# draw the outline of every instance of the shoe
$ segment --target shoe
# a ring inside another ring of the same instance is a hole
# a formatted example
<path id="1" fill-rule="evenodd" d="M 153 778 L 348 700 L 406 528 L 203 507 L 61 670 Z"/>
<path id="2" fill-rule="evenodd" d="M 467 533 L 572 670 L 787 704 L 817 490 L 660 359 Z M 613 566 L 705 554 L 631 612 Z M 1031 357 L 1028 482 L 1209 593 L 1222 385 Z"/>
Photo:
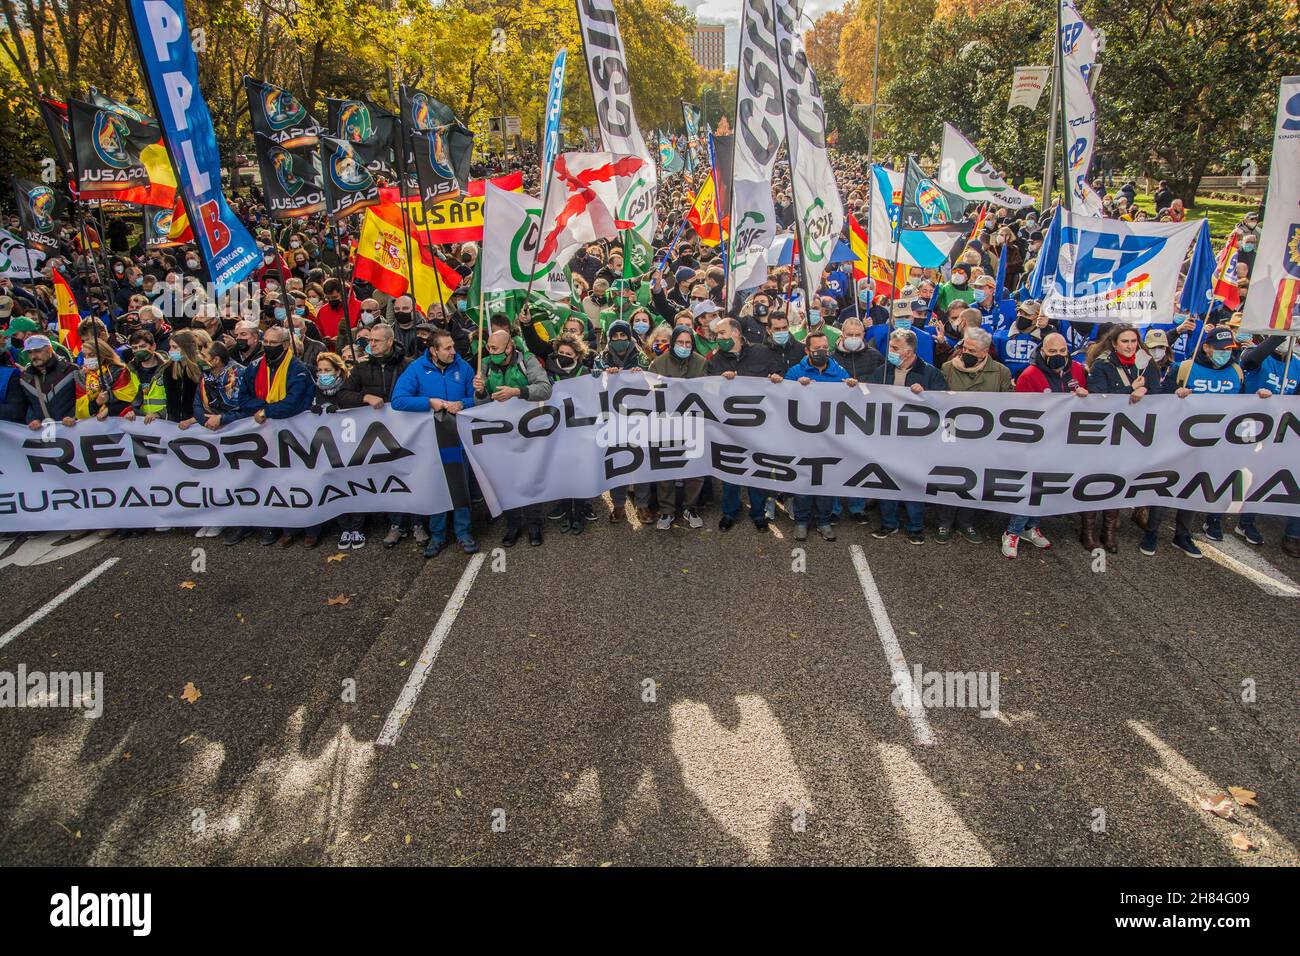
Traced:
<path id="1" fill-rule="evenodd" d="M 1096 537 L 1097 517 L 1097 512 L 1082 512 L 1080 516 L 1080 524 L 1079 541 L 1083 548 L 1091 553 L 1101 546 Z"/>
<path id="2" fill-rule="evenodd" d="M 251 535 L 255 529 L 251 527 L 243 526 L 228 529 L 225 534 L 223 540 L 226 545 L 237 545 Z"/>
<path id="3" fill-rule="evenodd" d="M 765 517 L 752 520 L 756 530 L 760 532 L 765 532 L 769 530 L 769 520 Z"/>
<path id="4" fill-rule="evenodd" d="M 808 526 L 805 524 L 797 524 L 795 528 L 794 537 L 795 541 L 806 541 L 808 536 Z"/>
<path id="5" fill-rule="evenodd" d="M 974 544 L 978 544 L 982 542 L 982 537 L 973 526 L 968 526 L 960 530 L 961 536 L 970 543 Z"/>
<path id="6" fill-rule="evenodd" d="M 412 530 L 412 536 L 416 544 L 421 546 L 425 545 L 430 541 L 431 537 L 430 533 L 424 524 L 416 524 Z"/>
<path id="7" fill-rule="evenodd" d="M 153 529 L 156 533 L 163 533 L 170 532 L 173 528 L 170 526 L 160 526 Z"/>
<path id="8" fill-rule="evenodd" d="M 304 547 L 308 549 L 315 549 L 320 543 L 320 536 L 318 535 L 309 534 L 304 536 L 303 541 Z"/>
<path id="9" fill-rule="evenodd" d="M 475 539 L 471 538 L 457 540 L 458 545 L 464 554 L 469 555 L 477 553 L 480 549 L 478 544 Z"/>
<path id="10" fill-rule="evenodd" d="M 1221 542 L 1224 538 L 1221 519 L 1215 518 L 1205 520 L 1203 524 L 1203 531 L 1208 539 L 1215 542 Z"/>
<path id="11" fill-rule="evenodd" d="M 260 533 L 259 543 L 263 546 L 270 546 L 276 543 L 280 538 L 280 532 L 276 529 L 265 529 Z"/>
<path id="12" fill-rule="evenodd" d="M 1148 556 L 1155 556 L 1158 544 L 1158 537 L 1156 532 L 1149 530 L 1143 537 L 1139 545 L 1139 549 L 1142 554 Z"/>
<path id="13" fill-rule="evenodd" d="M 1190 557 L 1195 558 L 1202 558 L 1203 554 L 1189 535 L 1183 534 L 1174 536 L 1173 545 L 1181 550 Z"/>
<path id="14" fill-rule="evenodd" d="M 586 521 L 593 521 L 597 520 L 597 516 L 590 501 L 582 501 L 579 505 L 580 516 Z"/>
<path id="15" fill-rule="evenodd" d="M 817 530 L 820 535 L 825 541 L 832 542 L 836 540 L 836 535 L 833 526 L 830 523 L 817 525 Z"/>
<path id="16" fill-rule="evenodd" d="M 626 521 L 626 510 L 624 506 L 620 505 L 614 507 L 610 513 L 609 520 L 611 524 L 619 524 Z M 568 513 L 566 508 L 565 514 Z"/>
<path id="17" fill-rule="evenodd" d="M 561 520 L 559 526 L 559 530 L 561 534 L 565 534 L 569 533 L 574 522 L 572 517 L 570 514 L 566 514 Z"/>
<path id="18" fill-rule="evenodd" d="M 871 522 L 871 518 L 867 510 L 865 508 L 862 512 L 852 513 L 853 518 L 859 525 L 869 525 Z"/>
<path id="19" fill-rule="evenodd" d="M 580 512 L 576 512 L 571 517 L 569 527 L 569 532 L 575 536 L 583 533 L 585 529 L 585 522 L 582 517 Z"/>
<path id="20" fill-rule="evenodd" d="M 925 540 L 925 534 L 921 531 L 907 531 L 907 539 L 910 544 L 919 546 L 924 544 Z"/>
<path id="21" fill-rule="evenodd" d="M 659 516 L 656 522 L 655 526 L 657 530 L 665 531 L 671 529 L 674 519 L 674 515 L 670 513 L 664 513 Z"/>
<path id="22" fill-rule="evenodd" d="M 773 498 L 768 498 L 765 502 L 764 511 L 765 519 L 768 521 L 774 521 L 776 518 L 776 500 Z"/>
<path id="23" fill-rule="evenodd" d="M 352 541 L 351 546 L 353 550 L 359 550 L 364 548 L 367 543 L 367 538 L 363 531 L 357 531 L 352 533 Z"/>
<path id="24" fill-rule="evenodd" d="M 276 542 L 279 547 L 284 548 L 291 547 L 294 542 L 295 538 L 292 532 L 286 531 L 281 533 Z"/>
<path id="25" fill-rule="evenodd" d="M 343 531 L 340 535 L 337 544 L 337 550 L 342 551 L 349 550 L 352 546 L 353 532 L 349 531 Z"/>
<path id="26" fill-rule="evenodd" d="M 1009 559 L 1015 559 L 1018 555 L 1018 549 L 1020 536 L 1006 532 L 1001 535 L 1001 551 L 1003 555 Z"/>
<path id="27" fill-rule="evenodd" d="M 567 502 L 562 502 L 556 504 L 547 515 L 548 520 L 558 520 L 563 518 L 569 514 L 569 507 Z"/>
<path id="28" fill-rule="evenodd" d="M 1027 531 L 1022 537 L 1028 540 L 1034 547 L 1046 550 L 1052 547 L 1050 540 L 1045 537 L 1039 528 L 1035 527 Z"/>
<path id="29" fill-rule="evenodd" d="M 397 544 L 406 536 L 406 532 L 397 524 L 392 524 L 382 541 L 384 548 L 388 549 L 393 547 Z"/>
<path id="30" fill-rule="evenodd" d="M 200 527 L 195 533 L 194 538 L 204 538 L 208 536 L 209 529 L 206 527 Z"/>
<path id="31" fill-rule="evenodd" d="M 951 528 L 942 526 L 936 528 L 935 539 L 937 543 L 949 543 L 951 536 Z"/>
<path id="32" fill-rule="evenodd" d="M 876 539 L 884 539 L 899 533 L 899 528 L 896 526 L 891 528 L 881 527 L 871 532 L 871 536 Z"/>
<path id="33" fill-rule="evenodd" d="M 1254 525 L 1246 525 L 1238 524 L 1234 529 L 1235 534 L 1241 537 L 1253 546 L 1261 546 L 1264 542 L 1263 536 Z"/>
<path id="34" fill-rule="evenodd" d="M 1108 510 L 1101 512 L 1101 528 L 1100 539 L 1102 547 L 1110 554 L 1118 554 L 1118 546 L 1116 537 L 1119 520 L 1119 510 Z"/>
<path id="35" fill-rule="evenodd" d="M 448 542 L 444 540 L 437 540 L 431 538 L 423 550 L 422 554 L 425 559 L 430 559 L 438 557 L 448 546 Z"/>
<path id="36" fill-rule="evenodd" d="M 685 508 L 683 511 L 683 518 L 687 521 L 689 528 L 697 530 L 702 529 L 704 525 L 703 520 L 693 508 Z"/>
<path id="37" fill-rule="evenodd" d="M 531 547 L 539 547 L 543 542 L 543 536 L 540 527 L 529 528 L 528 535 L 528 542 Z"/>
<path id="38" fill-rule="evenodd" d="M 1138 507 L 1133 510 L 1131 517 L 1132 522 L 1145 532 L 1148 528 L 1149 516 L 1149 508 L 1145 507 Z"/>
<path id="39" fill-rule="evenodd" d="M 719 520 L 718 529 L 722 532 L 726 532 L 735 526 L 735 519 L 725 516 L 724 516 Z"/>
<path id="40" fill-rule="evenodd" d="M 635 513 L 638 520 L 642 525 L 649 525 L 655 522 L 655 514 L 648 508 L 637 508 Z"/>
<path id="41" fill-rule="evenodd" d="M 509 548 L 514 546 L 518 541 L 522 532 L 522 528 L 514 528 L 506 531 L 501 542 L 504 547 Z"/>
<path id="42" fill-rule="evenodd" d="M 1300 537 L 1294 536 L 1285 536 L 1282 542 L 1282 551 L 1290 557 L 1300 558 Z"/>

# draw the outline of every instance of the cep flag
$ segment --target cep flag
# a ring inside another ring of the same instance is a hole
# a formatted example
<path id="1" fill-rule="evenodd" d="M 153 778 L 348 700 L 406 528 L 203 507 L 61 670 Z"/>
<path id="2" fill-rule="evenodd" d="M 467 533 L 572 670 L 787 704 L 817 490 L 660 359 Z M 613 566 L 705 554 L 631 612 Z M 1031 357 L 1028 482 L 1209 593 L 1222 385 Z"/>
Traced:
<path id="1" fill-rule="evenodd" d="M 46 185 L 14 177 L 12 182 L 22 230 L 27 244 L 51 251 L 57 246 L 59 229 L 68 219 L 68 201 L 56 188 Z"/>
<path id="2" fill-rule="evenodd" d="M 282 147 L 287 148 L 317 144 L 319 135 L 326 131 L 290 92 L 272 84 L 259 81 L 246 75 L 242 81 L 248 100 L 251 124 L 255 134 L 263 135 Z"/>
<path id="3" fill-rule="evenodd" d="M 322 135 L 320 139 L 320 157 L 327 215 L 331 221 L 335 221 L 359 210 L 380 202 L 379 188 L 374 178 L 351 144 L 345 140 Z"/>
<path id="4" fill-rule="evenodd" d="M 414 165 L 421 201 L 427 205 L 459 197 L 469 182 L 470 159 L 473 145 L 473 134 L 457 123 L 429 131 L 409 130 L 409 136 L 414 156 Z"/>
<path id="5" fill-rule="evenodd" d="M 183 0 L 127 0 L 127 11 L 146 86 L 153 100 L 168 153 L 174 158 L 179 176 L 179 187 L 217 296 L 255 272 L 263 257 L 250 233 L 229 207 L 222 192 L 221 163 L 211 117 L 198 81 L 198 71 Z"/>
<path id="6" fill-rule="evenodd" d="M 391 181 L 396 181 L 398 175 L 394 147 L 398 122 L 396 115 L 366 100 L 330 98 L 326 100 L 328 124 L 333 136 L 350 144 L 357 157 L 373 175 L 382 176 Z"/>
<path id="7" fill-rule="evenodd" d="M 77 100 L 68 100 L 68 112 L 78 193 L 84 198 L 105 199 L 149 205 L 170 206 L 174 200 L 175 188 L 174 177 L 160 172 L 164 166 L 170 175 L 169 161 L 160 143 L 160 131 L 156 125 L 138 119 L 126 111 Z M 155 187 L 150 168 L 160 180 Z"/>
<path id="8" fill-rule="evenodd" d="M 326 206 L 321 176 L 314 150 L 310 148 L 286 149 L 260 133 L 254 134 L 265 204 L 272 218 L 279 219 L 299 218 L 323 211 Z"/>

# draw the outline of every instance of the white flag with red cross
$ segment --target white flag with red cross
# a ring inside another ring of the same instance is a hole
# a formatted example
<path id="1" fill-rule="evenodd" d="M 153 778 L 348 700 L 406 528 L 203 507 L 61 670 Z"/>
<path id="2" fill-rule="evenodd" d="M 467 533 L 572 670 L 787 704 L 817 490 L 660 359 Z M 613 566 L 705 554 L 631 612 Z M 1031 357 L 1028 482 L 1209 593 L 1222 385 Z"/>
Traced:
<path id="1" fill-rule="evenodd" d="M 579 246 L 601 239 L 616 239 L 620 230 L 634 227 L 632 221 L 616 218 L 620 200 L 646 163 L 641 157 L 603 152 L 566 152 L 556 157 L 550 181 L 546 186 L 541 235 L 537 263 L 566 263 Z"/>

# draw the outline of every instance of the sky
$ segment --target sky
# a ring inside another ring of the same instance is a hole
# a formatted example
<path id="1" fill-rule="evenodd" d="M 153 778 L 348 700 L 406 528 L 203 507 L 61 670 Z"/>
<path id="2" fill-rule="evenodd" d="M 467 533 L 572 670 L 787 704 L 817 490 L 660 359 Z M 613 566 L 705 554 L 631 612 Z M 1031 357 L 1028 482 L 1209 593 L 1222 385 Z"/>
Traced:
<path id="1" fill-rule="evenodd" d="M 726 62 L 728 67 L 734 66 L 738 57 L 739 36 L 738 29 L 742 5 L 742 0 L 679 0 L 680 4 L 695 13 L 698 21 L 706 23 L 722 23 L 726 25 Z M 848 0 L 804 0 L 804 17 L 814 20 L 825 12 L 842 8 Z M 806 18 L 805 27 L 809 25 Z"/>

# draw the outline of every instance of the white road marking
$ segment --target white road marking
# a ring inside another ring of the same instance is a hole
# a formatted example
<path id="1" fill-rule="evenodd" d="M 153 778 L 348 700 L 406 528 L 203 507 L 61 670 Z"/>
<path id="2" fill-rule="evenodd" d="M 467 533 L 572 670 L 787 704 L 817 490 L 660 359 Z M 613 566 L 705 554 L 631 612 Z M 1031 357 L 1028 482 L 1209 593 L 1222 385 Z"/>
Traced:
<path id="1" fill-rule="evenodd" d="M 1212 542 L 1202 539 L 1198 539 L 1198 548 L 1212 561 L 1241 575 L 1271 595 L 1290 598 L 1300 598 L 1300 585 L 1260 556 L 1248 545 L 1235 539 L 1230 532 L 1226 532 L 1223 542 Z"/>
<path id="2" fill-rule="evenodd" d="M 392 746 L 396 743 L 430 673 L 433 663 L 465 602 L 487 554 L 481 552 L 472 556 L 419 657 L 406 684 L 388 717 L 376 741 L 378 746 Z"/>
<path id="3" fill-rule="evenodd" d="M 877 745 L 892 803 L 899 819 L 904 836 L 915 855 L 915 864 L 925 866 L 991 866 L 995 863 L 980 840 L 963 821 L 960 814 L 945 798 L 926 772 L 903 747 L 882 742 Z"/>
<path id="4" fill-rule="evenodd" d="M 851 556 L 881 644 L 890 668 L 892 682 L 903 698 L 917 744 L 921 746 L 934 746 L 936 742 L 934 733 L 925 714 L 908 665 L 861 546 L 855 544 L 850 547 Z"/>
<path id="5" fill-rule="evenodd" d="M 24 620 L 0 636 L 0 650 L 48 615 L 62 604 L 115 565 L 121 559 L 112 556 L 30 615 Z"/>
<path id="6" fill-rule="evenodd" d="M 111 532 L 102 530 L 90 533 L 76 540 L 61 545 L 57 543 L 69 534 L 65 531 L 48 532 L 27 539 L 10 555 L 0 560 L 0 568 L 12 565 L 27 567 L 50 563 L 59 560 L 88 549 L 104 540 Z M 8 551 L 7 545 L 0 553 Z"/>

